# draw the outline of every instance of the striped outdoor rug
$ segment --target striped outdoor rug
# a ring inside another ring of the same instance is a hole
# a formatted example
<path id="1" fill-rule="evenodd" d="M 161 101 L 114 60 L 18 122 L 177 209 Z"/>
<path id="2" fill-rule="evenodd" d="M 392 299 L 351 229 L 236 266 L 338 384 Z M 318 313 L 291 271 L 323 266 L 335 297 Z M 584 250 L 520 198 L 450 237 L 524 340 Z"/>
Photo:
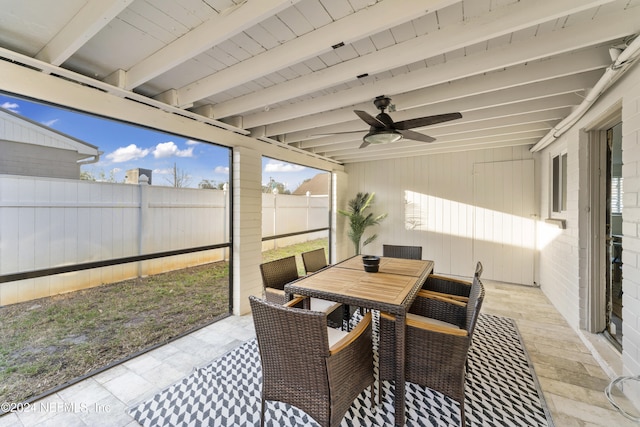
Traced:
<path id="1" fill-rule="evenodd" d="M 534 371 L 514 321 L 508 318 L 481 314 L 476 329 L 469 357 L 465 391 L 465 413 L 468 426 L 520 426 L 525 427 L 553 425 Z M 141 403 L 130 410 L 130 414 L 143 426 L 257 426 L 260 421 L 260 402 L 261 368 L 256 340 L 252 339 L 203 368 L 197 369 L 181 381 L 167 388 L 149 400 Z M 447 427 L 460 425 L 458 404 L 440 393 L 407 382 L 406 391 L 406 426 L 436 426 Z M 357 398 L 343 420 L 341 426 L 393 426 L 393 396 L 391 384 L 384 382 L 383 387 L 382 404 L 372 409 L 367 389 Z M 279 402 L 268 402 L 265 424 L 269 426 L 318 426 L 315 421 L 298 409 Z"/>

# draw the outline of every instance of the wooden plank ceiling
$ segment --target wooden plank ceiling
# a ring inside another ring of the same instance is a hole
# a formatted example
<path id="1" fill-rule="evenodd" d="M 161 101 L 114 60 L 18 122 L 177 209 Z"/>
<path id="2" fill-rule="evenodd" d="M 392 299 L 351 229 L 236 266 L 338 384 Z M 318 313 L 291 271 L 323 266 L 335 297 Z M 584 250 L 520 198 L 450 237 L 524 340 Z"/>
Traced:
<path id="1" fill-rule="evenodd" d="M 267 143 L 290 146 L 342 163 L 503 146 L 534 145 L 581 102 L 612 61 L 609 48 L 624 48 L 640 30 L 640 0 L 164 0 L 0 0 L 0 57 L 16 60 L 15 53 L 53 67 L 116 87 L 120 97 L 130 92 L 228 124 L 232 130 L 247 133 Z M 408 140 L 359 148 L 369 127 L 352 110 L 363 110 L 375 116 L 378 112 L 371 101 L 382 94 L 392 98 L 390 114 L 394 121 L 459 111 L 463 118 L 414 130 L 437 138 L 431 143 Z"/>

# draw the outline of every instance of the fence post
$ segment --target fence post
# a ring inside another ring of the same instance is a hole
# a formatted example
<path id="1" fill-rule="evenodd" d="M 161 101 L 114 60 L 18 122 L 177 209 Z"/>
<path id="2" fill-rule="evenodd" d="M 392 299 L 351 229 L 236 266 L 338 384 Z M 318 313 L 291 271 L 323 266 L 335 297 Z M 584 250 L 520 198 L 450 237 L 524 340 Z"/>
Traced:
<path id="1" fill-rule="evenodd" d="M 224 209 L 224 220 L 223 218 L 224 226 L 224 231 L 223 238 L 226 244 L 230 240 L 229 235 L 229 214 L 228 191 L 228 183 L 225 182 L 223 185 Z M 224 249 L 224 260 L 229 261 L 230 252 L 228 247 Z"/>
<path id="2" fill-rule="evenodd" d="M 273 236 L 277 236 L 277 229 L 276 225 L 277 221 L 277 206 L 276 202 L 277 198 L 278 190 L 275 186 L 272 190 L 272 193 L 274 197 L 273 208 Z M 275 237 L 273 240 L 273 249 L 277 249 L 277 240 Z"/>
<path id="3" fill-rule="evenodd" d="M 309 226 L 310 206 L 310 195 L 311 195 L 310 191 L 306 191 L 306 199 L 307 203 L 306 214 L 306 230 L 308 231 L 310 227 Z M 309 236 L 307 233 L 306 237 L 306 241 L 309 241 Z"/>
<path id="4" fill-rule="evenodd" d="M 139 255 L 143 255 L 145 250 L 144 241 L 145 222 L 147 222 L 148 216 L 148 191 L 149 179 L 144 173 L 138 177 L 140 211 L 138 229 L 138 235 Z M 144 261 L 138 261 L 138 277 L 143 277 L 145 272 L 143 266 Z"/>

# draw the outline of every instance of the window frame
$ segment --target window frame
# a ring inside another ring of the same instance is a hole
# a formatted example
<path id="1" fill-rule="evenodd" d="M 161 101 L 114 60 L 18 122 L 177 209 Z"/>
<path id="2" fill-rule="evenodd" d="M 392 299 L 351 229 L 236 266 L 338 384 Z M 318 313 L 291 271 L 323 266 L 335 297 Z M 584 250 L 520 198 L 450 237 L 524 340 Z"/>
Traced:
<path id="1" fill-rule="evenodd" d="M 550 158 L 549 170 L 550 178 L 550 188 L 549 213 L 551 218 L 565 218 L 567 210 L 568 176 L 567 170 L 568 168 L 568 154 L 566 149 L 556 153 L 551 153 Z"/>

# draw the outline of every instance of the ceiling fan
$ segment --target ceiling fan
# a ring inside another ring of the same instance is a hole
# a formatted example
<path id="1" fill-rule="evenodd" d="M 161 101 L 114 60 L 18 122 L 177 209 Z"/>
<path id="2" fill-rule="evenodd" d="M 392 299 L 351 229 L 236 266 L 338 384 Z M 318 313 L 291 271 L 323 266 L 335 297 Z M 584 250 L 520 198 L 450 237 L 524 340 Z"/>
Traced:
<path id="1" fill-rule="evenodd" d="M 363 141 L 359 148 L 363 148 L 371 144 L 379 144 L 383 143 L 396 142 L 404 138 L 424 142 L 434 142 L 435 138 L 410 130 L 414 128 L 427 126 L 461 118 L 463 117 L 459 112 L 429 116 L 395 122 L 391 118 L 385 111 L 389 106 L 391 99 L 383 95 L 375 98 L 374 105 L 381 111 L 375 118 L 363 110 L 354 110 L 355 114 L 365 122 L 371 126 L 369 132 L 364 136 Z"/>

